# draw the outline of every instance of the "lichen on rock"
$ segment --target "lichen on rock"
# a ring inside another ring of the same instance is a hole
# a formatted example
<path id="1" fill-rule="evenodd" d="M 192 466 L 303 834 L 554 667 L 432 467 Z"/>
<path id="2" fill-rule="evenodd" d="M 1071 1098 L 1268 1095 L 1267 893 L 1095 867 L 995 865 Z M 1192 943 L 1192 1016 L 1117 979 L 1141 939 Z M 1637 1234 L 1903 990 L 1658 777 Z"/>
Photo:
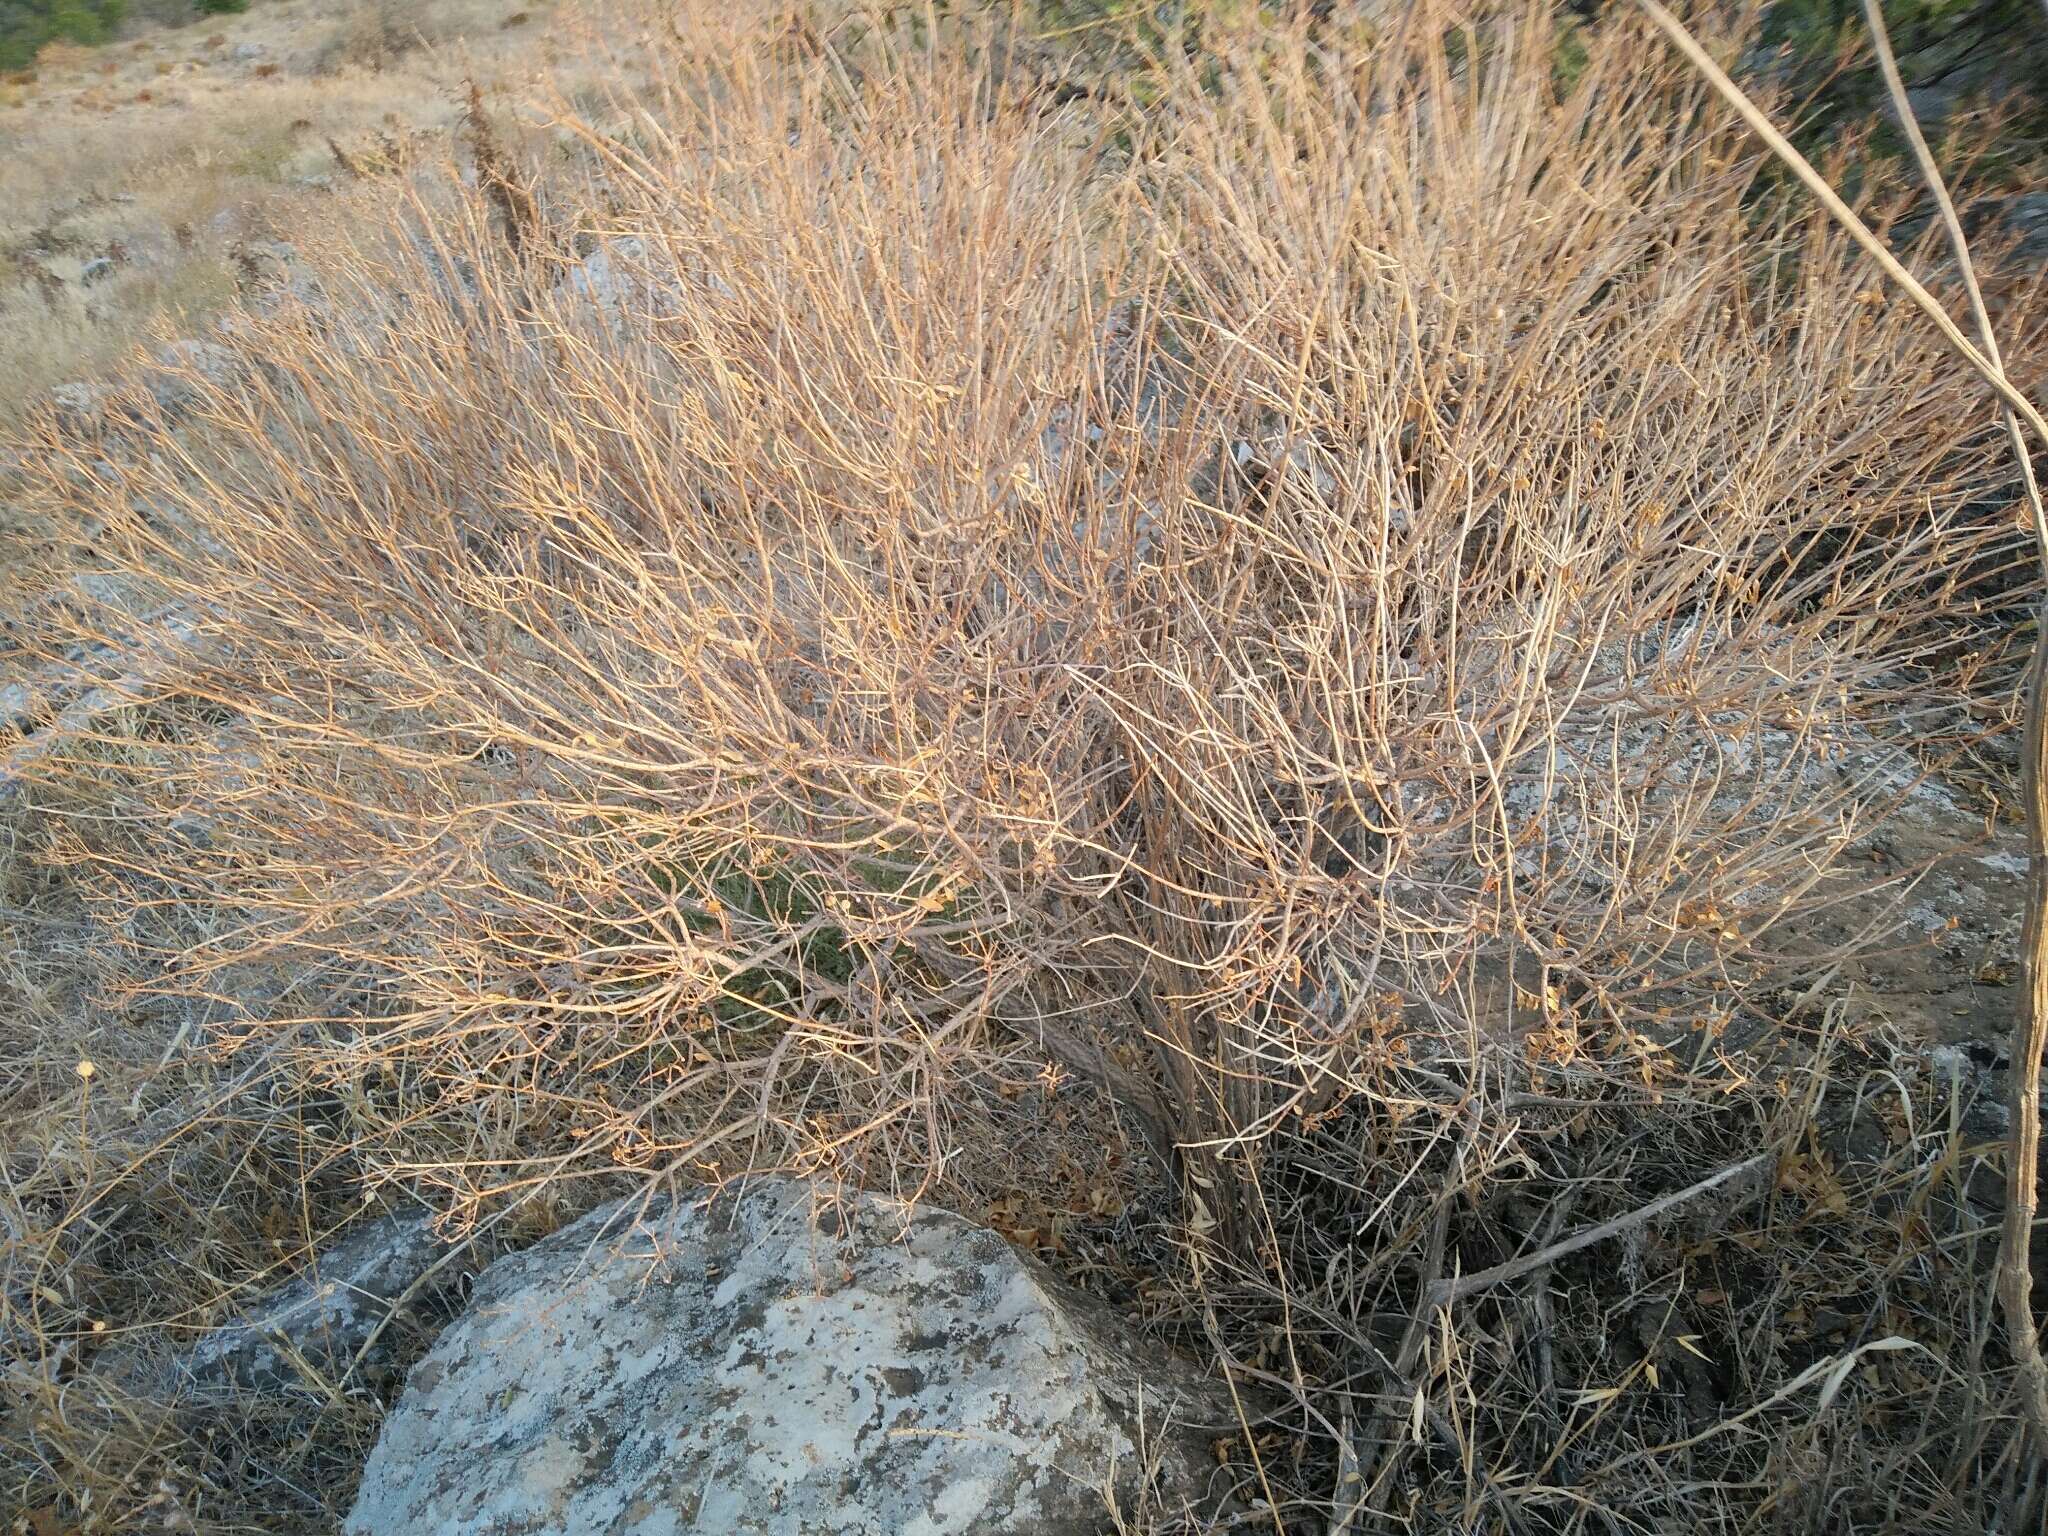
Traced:
<path id="1" fill-rule="evenodd" d="M 1130 1504 L 1148 1479 L 1199 1505 L 1205 1492 L 1207 1438 L 1231 1418 L 1228 1400 L 1190 1364 L 1116 1332 L 1120 1325 L 989 1233 L 946 1213 L 864 1196 L 824 1203 L 803 1183 L 770 1180 L 718 1199 L 615 1203 L 486 1272 L 469 1308 L 414 1371 L 373 1452 L 347 1530 L 351 1536 L 569 1531 L 588 1536 L 696 1532 L 1077 1535 L 1106 1527 L 1110 1495 Z"/>

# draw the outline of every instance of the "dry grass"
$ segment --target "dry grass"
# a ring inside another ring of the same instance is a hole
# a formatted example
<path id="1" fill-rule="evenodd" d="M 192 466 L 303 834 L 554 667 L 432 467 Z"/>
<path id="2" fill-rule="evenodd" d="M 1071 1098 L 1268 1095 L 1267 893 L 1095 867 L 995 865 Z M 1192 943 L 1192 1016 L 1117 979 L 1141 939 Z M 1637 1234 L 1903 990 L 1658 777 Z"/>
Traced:
<path id="1" fill-rule="evenodd" d="M 346 220 L 331 184 L 346 180 L 327 145 L 331 139 L 353 148 L 444 136 L 460 110 L 455 87 L 470 72 L 494 90 L 521 87 L 555 50 L 546 33 L 554 6 L 527 7 L 534 24 L 507 31 L 500 24 L 521 7 L 492 0 L 431 0 L 401 6 L 369 0 L 281 0 L 101 49 L 52 46 L 29 77 L 0 97 L 0 420 L 11 420 L 57 383 L 99 373 L 159 324 L 200 332 L 236 292 L 235 248 L 251 241 L 300 238 Z M 80 279 L 85 265 L 110 255 L 112 274 L 89 285 Z"/>
<path id="2" fill-rule="evenodd" d="M 1212 24 L 1208 53 L 1071 90 L 1005 29 L 680 21 L 615 59 L 640 101 L 567 100 L 545 175 L 493 141 L 481 187 L 422 190 L 396 225 L 322 261 L 322 294 L 237 325 L 240 382 L 204 386 L 203 431 L 37 441 L 22 494 L 41 516 L 104 520 L 103 557 L 189 621 L 128 707 L 20 768 L 16 910 L 64 926 L 17 959 L 10 1059 L 5 1319 L 27 1405 L 6 1430 L 21 1495 L 114 1529 L 167 1481 L 204 1529 L 291 1528 L 335 1507 L 375 1401 L 200 1446 L 101 1403 L 95 1320 L 161 1342 L 235 1287 L 294 1250 L 366 1195 L 547 1224 L 600 1190 L 792 1167 L 938 1199 L 992 1220 L 1174 1341 L 1230 1365 L 1254 1422 L 1226 1455 L 1269 1530 L 2016 1529 L 2039 1512 L 1985 1280 L 1996 1231 L 1975 1206 L 1996 1162 L 1902 1037 L 1803 986 L 1843 949 L 1817 923 L 1862 893 L 1845 857 L 1911 790 L 1893 743 L 1933 760 L 2009 723 L 2018 626 L 2038 593 L 1997 418 L 1933 336 L 1635 23 L 1613 22 L 1566 84 L 1545 13 L 1509 7 L 1457 26 L 1425 8 L 1403 26 Z M 2039 354 L 2038 287 L 2000 284 L 2011 358 Z M 54 663 L 125 623 L 103 608 L 37 642 Z M 1651 1219 L 1639 1207 L 1741 1163 L 1743 1172 Z M 1883 229 L 1909 194 L 1870 185 L 1863 211 Z M 1550 1253 L 1556 1239 L 1611 1220 L 1610 1241 Z M 90 997 L 52 954 L 91 956 Z"/>

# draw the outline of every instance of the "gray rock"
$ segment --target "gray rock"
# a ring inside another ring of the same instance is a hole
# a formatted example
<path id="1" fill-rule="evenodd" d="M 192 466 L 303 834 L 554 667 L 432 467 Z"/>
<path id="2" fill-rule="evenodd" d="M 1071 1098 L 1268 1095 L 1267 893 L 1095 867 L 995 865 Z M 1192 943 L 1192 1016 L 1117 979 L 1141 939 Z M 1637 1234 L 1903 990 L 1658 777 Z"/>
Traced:
<path id="1" fill-rule="evenodd" d="M 569 293 L 611 316 L 619 313 L 645 284 L 644 274 L 646 257 L 644 242 L 634 237 L 625 237 L 599 245 L 566 273 L 563 282 Z"/>
<path id="2" fill-rule="evenodd" d="M 253 304 L 259 311 L 271 311 L 288 306 L 303 306 L 318 310 L 326 307 L 322 286 L 318 278 L 300 264 L 298 248 L 290 242 L 279 240 L 236 242 L 234 252 L 249 287 Z"/>
<path id="3" fill-rule="evenodd" d="M 1925 86 L 1907 89 L 1907 99 L 1915 117 L 1930 135 L 1952 117 L 1964 99 L 1964 93 L 1956 88 L 1944 86 Z"/>
<path id="4" fill-rule="evenodd" d="M 570 298 L 588 306 L 609 323 L 632 317 L 673 312 L 684 303 L 688 284 L 694 286 L 700 297 L 713 301 L 733 300 L 735 290 L 713 271 L 699 271 L 687 279 L 669 263 L 665 253 L 651 252 L 646 242 L 634 235 L 602 239 L 577 263 L 567 268 L 559 280 L 559 289 Z"/>
<path id="5" fill-rule="evenodd" d="M 242 364 L 232 351 L 216 343 L 188 338 L 165 345 L 143 372 L 143 380 L 164 418 L 175 420 L 186 413 L 200 398 L 199 380 L 221 387 L 241 376 Z M 149 427 L 154 424 L 136 396 L 125 399 L 117 386 L 97 381 L 77 381 L 55 386 L 50 395 L 57 427 L 68 436 L 87 438 L 107 432 Z"/>
<path id="6" fill-rule="evenodd" d="M 86 285 L 91 286 L 112 276 L 116 265 L 112 257 L 102 256 L 86 262 L 80 270 L 80 279 Z"/>
<path id="7" fill-rule="evenodd" d="M 863 1195 L 814 1213 L 810 1186 L 773 1179 L 708 1206 L 684 1200 L 613 1204 L 483 1274 L 471 1306 L 415 1369 L 368 1462 L 348 1536 L 480 1536 L 517 1530 L 581 1536 L 679 1536 L 683 1532 L 875 1536 L 1078 1536 L 1105 1528 L 1110 1486 L 1129 1509 L 1150 1461 L 1171 1493 L 1201 1503 L 1213 1468 L 1204 1427 L 1234 1422 L 1226 1399 L 1193 1368 L 1138 1337 L 987 1232 L 948 1214 Z"/>
<path id="8" fill-rule="evenodd" d="M 389 1360 L 402 1336 L 392 1323 L 449 1309 L 450 1299 L 476 1267 L 471 1245 L 452 1246 L 437 1239 L 428 1216 L 384 1216 L 359 1227 L 300 1275 L 260 1298 L 239 1320 L 209 1332 L 179 1358 L 177 1368 L 187 1389 L 201 1398 L 232 1393 L 267 1393 L 324 1382 L 339 1385 L 358 1369 L 374 1377 Z"/>
<path id="9" fill-rule="evenodd" d="M 0 686 L 0 732 L 17 732 L 27 730 L 44 707 L 39 691 L 24 682 L 10 682 Z"/>
<path id="10" fill-rule="evenodd" d="M 193 338 L 171 342 L 159 350 L 147 378 L 148 388 L 162 412 L 173 417 L 186 413 L 200 400 L 204 384 L 222 388 L 236 381 L 243 367 L 233 352 L 219 344 Z"/>
<path id="11" fill-rule="evenodd" d="M 118 424 L 115 417 L 123 415 L 115 410 L 116 393 L 109 385 L 88 381 L 77 381 L 59 385 L 52 389 L 50 396 L 56 425 L 67 437 L 92 438 Z"/>
<path id="12" fill-rule="evenodd" d="M 2008 199 L 2003 211 L 2004 220 L 2019 234 L 2019 255 L 2022 261 L 2048 259 L 2048 192 L 2031 192 Z"/>
<path id="13" fill-rule="evenodd" d="M 114 572 L 100 571 L 84 571 L 73 575 L 68 584 L 71 594 L 79 606 L 88 612 L 105 609 L 128 615 L 134 612 L 136 604 L 135 582 Z"/>

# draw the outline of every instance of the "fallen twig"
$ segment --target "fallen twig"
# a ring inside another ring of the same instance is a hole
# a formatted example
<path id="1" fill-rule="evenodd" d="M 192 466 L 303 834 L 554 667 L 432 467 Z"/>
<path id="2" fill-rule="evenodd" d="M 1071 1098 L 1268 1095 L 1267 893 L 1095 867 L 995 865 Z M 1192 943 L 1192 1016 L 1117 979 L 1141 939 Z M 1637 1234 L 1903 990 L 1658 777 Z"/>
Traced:
<path id="1" fill-rule="evenodd" d="M 1726 1167 L 1684 1189 L 1667 1194 L 1635 1210 L 1583 1230 L 1546 1247 L 1477 1273 L 1436 1279 L 1426 1291 L 1426 1306 L 1438 1308 L 1554 1263 L 1572 1253 L 1632 1229 L 1766 1162 L 1776 1154 L 1762 1153 Z"/>

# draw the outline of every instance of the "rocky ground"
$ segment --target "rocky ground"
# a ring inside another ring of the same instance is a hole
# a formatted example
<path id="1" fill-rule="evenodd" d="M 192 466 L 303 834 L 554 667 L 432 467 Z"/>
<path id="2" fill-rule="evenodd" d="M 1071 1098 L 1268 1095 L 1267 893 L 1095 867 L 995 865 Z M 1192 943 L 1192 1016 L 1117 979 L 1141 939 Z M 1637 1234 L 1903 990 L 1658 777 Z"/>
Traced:
<path id="1" fill-rule="evenodd" d="M 0 419 L 13 419 L 54 387 L 99 372 L 159 325 L 192 335 L 262 276 L 273 243 L 331 238 L 345 228 L 350 197 L 445 147 L 469 77 L 495 98 L 519 98 L 542 72 L 563 62 L 554 4 L 488 0 L 266 0 L 239 14 L 209 16 L 176 28 L 141 27 L 136 35 L 96 49 L 52 44 L 35 65 L 0 82 Z"/>

